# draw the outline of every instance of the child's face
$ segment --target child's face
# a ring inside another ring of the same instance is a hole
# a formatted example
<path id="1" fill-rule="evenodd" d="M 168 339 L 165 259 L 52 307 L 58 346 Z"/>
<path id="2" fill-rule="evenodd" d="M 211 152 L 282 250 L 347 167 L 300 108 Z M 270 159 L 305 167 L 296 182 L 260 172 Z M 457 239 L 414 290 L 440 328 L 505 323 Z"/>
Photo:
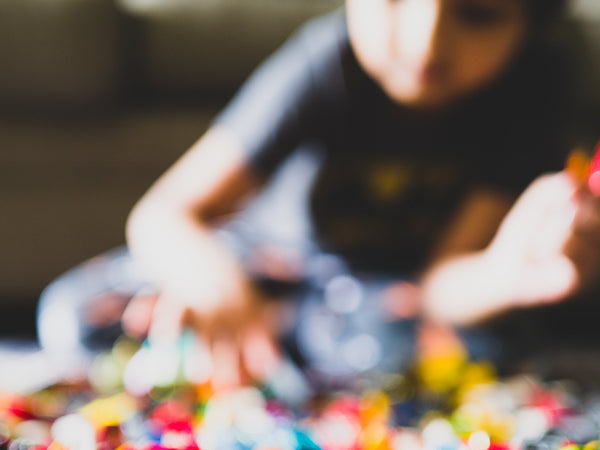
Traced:
<path id="1" fill-rule="evenodd" d="M 373 77 L 393 100 L 406 105 L 422 108 L 434 108 L 442 106 L 483 86 L 491 81 L 504 70 L 524 39 L 526 27 L 526 14 L 523 0 L 347 0 L 348 23 L 351 43 L 359 62 L 369 75 Z"/>

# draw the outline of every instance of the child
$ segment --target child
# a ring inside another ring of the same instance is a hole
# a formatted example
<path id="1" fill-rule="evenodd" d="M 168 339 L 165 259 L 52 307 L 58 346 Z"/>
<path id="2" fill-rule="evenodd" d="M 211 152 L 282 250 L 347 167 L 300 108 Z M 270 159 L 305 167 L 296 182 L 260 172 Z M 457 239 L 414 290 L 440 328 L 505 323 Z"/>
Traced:
<path id="1" fill-rule="evenodd" d="M 134 208 L 127 223 L 127 243 L 134 258 L 161 291 L 150 322 L 150 335 L 176 335 L 184 325 L 194 327 L 210 346 L 216 386 L 236 385 L 247 375 L 262 379 L 278 364 L 277 326 L 280 322 L 273 304 L 265 301 L 241 262 L 212 232 L 219 220 L 237 209 L 250 194 L 257 191 L 296 148 L 309 145 L 323 160 L 311 193 L 311 216 L 319 249 L 341 256 L 352 270 L 414 280 L 413 298 L 431 320 L 460 325 L 472 324 L 512 308 L 562 301 L 589 283 L 596 275 L 590 270 L 598 260 L 599 202 L 563 172 L 539 178 L 510 208 L 519 193 L 540 173 L 561 170 L 567 148 L 563 131 L 568 103 L 566 64 L 540 38 L 562 5 L 558 0 L 347 0 L 345 9 L 307 24 L 256 72 L 202 138 L 158 180 Z M 138 323 L 143 304 L 134 302 L 126 313 L 125 326 Z M 294 278 L 294 263 L 281 256 L 274 266 Z"/>

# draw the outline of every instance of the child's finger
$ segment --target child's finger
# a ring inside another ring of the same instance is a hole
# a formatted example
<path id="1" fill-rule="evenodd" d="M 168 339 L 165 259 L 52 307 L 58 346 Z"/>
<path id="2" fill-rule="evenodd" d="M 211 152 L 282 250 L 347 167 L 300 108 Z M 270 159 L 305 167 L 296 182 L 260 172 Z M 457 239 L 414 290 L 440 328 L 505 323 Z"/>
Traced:
<path id="1" fill-rule="evenodd" d="M 600 240 L 600 197 L 582 194 L 573 223 L 573 232 L 578 235 L 585 234 L 589 234 L 589 238 L 594 241 Z"/>
<path id="2" fill-rule="evenodd" d="M 245 330 L 242 343 L 242 361 L 245 369 L 251 377 L 257 380 L 263 381 L 273 374 L 281 361 L 281 355 L 275 339 L 271 334 L 261 323 L 258 322 L 251 325 Z"/>
<path id="3" fill-rule="evenodd" d="M 144 395 L 157 386 L 168 386 L 175 382 L 179 370 L 180 362 L 179 348 L 181 331 L 182 318 L 185 311 L 180 303 L 170 301 L 163 296 L 156 301 L 147 341 L 130 360 L 123 375 L 123 381 L 128 392 L 137 395 Z"/>
<path id="4" fill-rule="evenodd" d="M 160 295 L 153 290 L 148 290 L 144 289 L 136 294 L 129 302 L 124 311 L 121 318 L 123 330 L 130 336 L 136 338 L 142 338 L 147 335 L 151 324 L 154 308 Z"/>
<path id="5" fill-rule="evenodd" d="M 389 286 L 382 292 L 383 300 L 383 305 L 391 320 L 398 320 L 412 318 L 416 317 L 419 312 L 421 296 L 421 289 L 417 284 L 405 281 L 398 281 Z"/>
<path id="6" fill-rule="evenodd" d="M 194 334 L 194 338 L 186 349 L 183 362 L 183 370 L 186 380 L 190 381 L 196 384 L 201 384 L 209 381 L 213 374 L 214 367 L 213 360 L 209 344 L 209 337 L 207 333 L 203 333 L 196 330 Z"/>
<path id="7" fill-rule="evenodd" d="M 187 307 L 181 303 L 164 295 L 161 295 L 155 305 L 152 316 L 152 321 L 150 325 L 148 336 L 150 341 L 158 341 L 165 340 L 176 341 L 180 336 L 183 326 L 185 316 L 187 311 Z"/>
<path id="8" fill-rule="evenodd" d="M 528 244 L 528 249 L 527 256 L 530 261 L 536 261 L 542 264 L 548 258 L 561 253 L 561 250 L 572 232 L 573 225 L 577 209 L 577 202 L 574 200 L 571 189 L 558 189 L 552 191 L 550 196 L 545 200 L 546 206 L 539 218 L 539 223 L 537 227 L 533 229 Z"/>
<path id="9" fill-rule="evenodd" d="M 232 389 L 241 385 L 241 376 L 240 355 L 236 340 L 233 336 L 225 334 L 213 336 L 211 349 L 213 365 L 212 387 L 215 391 Z"/>
<path id="10" fill-rule="evenodd" d="M 501 225 L 494 240 L 493 245 L 496 251 L 507 252 L 520 251 L 531 246 L 532 240 L 539 241 L 539 232 L 549 226 L 548 219 L 553 216 L 556 210 L 565 207 L 571 203 L 576 187 L 572 179 L 565 172 L 541 176 L 531 184 L 519 198 Z"/>
<path id="11" fill-rule="evenodd" d="M 542 263 L 536 264 L 535 270 L 528 271 L 527 276 L 522 278 L 522 283 L 519 290 L 519 296 L 521 299 L 521 304 L 533 304 L 550 303 L 562 300 L 572 293 L 577 287 L 579 280 L 579 275 L 576 267 L 568 257 L 557 256 L 559 257 L 549 258 Z"/>

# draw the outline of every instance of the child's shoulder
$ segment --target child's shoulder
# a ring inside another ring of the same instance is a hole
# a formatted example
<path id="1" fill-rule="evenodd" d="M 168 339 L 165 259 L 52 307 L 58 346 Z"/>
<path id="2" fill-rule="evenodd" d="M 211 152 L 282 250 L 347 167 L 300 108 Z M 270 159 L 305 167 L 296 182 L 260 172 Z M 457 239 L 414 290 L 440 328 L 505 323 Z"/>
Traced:
<path id="1" fill-rule="evenodd" d="M 314 18 L 306 22 L 300 29 L 299 33 L 303 39 L 310 41 L 348 41 L 348 35 L 345 8 L 341 7 L 331 12 Z"/>
<path id="2" fill-rule="evenodd" d="M 330 65 L 334 62 L 339 62 L 347 57 L 350 53 L 350 43 L 346 19 L 345 8 L 339 8 L 327 14 L 319 16 L 308 21 L 300 27 L 298 31 L 290 38 L 290 42 L 295 44 L 299 47 L 302 57 L 306 57 L 310 61 L 311 65 Z"/>

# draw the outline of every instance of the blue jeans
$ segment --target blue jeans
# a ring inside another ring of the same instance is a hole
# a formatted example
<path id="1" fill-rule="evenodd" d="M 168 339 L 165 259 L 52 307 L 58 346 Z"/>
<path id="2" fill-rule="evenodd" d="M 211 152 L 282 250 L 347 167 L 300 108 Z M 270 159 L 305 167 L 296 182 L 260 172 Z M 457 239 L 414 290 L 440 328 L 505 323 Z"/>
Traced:
<path id="1" fill-rule="evenodd" d="M 276 280 L 261 276 L 249 266 L 249 271 L 261 288 L 269 294 L 274 294 L 295 306 L 296 324 L 289 334 L 282 337 L 282 345 L 296 362 L 315 378 L 331 383 L 341 383 L 359 373 L 374 370 L 389 372 L 402 370 L 412 360 L 416 319 L 390 321 L 387 317 L 381 293 L 393 280 L 371 276 L 361 277 L 350 272 L 341 259 L 333 255 L 315 252 L 306 257 L 302 279 L 293 282 Z M 120 247 L 97 256 L 73 268 L 55 280 L 43 291 L 39 304 L 37 317 L 38 335 L 43 349 L 58 354 L 90 354 L 110 347 L 123 332 L 120 318 L 130 299 L 142 290 L 155 290 L 154 286 L 143 274 L 125 247 Z M 247 248 L 238 245 L 236 251 L 243 263 L 248 265 Z"/>

